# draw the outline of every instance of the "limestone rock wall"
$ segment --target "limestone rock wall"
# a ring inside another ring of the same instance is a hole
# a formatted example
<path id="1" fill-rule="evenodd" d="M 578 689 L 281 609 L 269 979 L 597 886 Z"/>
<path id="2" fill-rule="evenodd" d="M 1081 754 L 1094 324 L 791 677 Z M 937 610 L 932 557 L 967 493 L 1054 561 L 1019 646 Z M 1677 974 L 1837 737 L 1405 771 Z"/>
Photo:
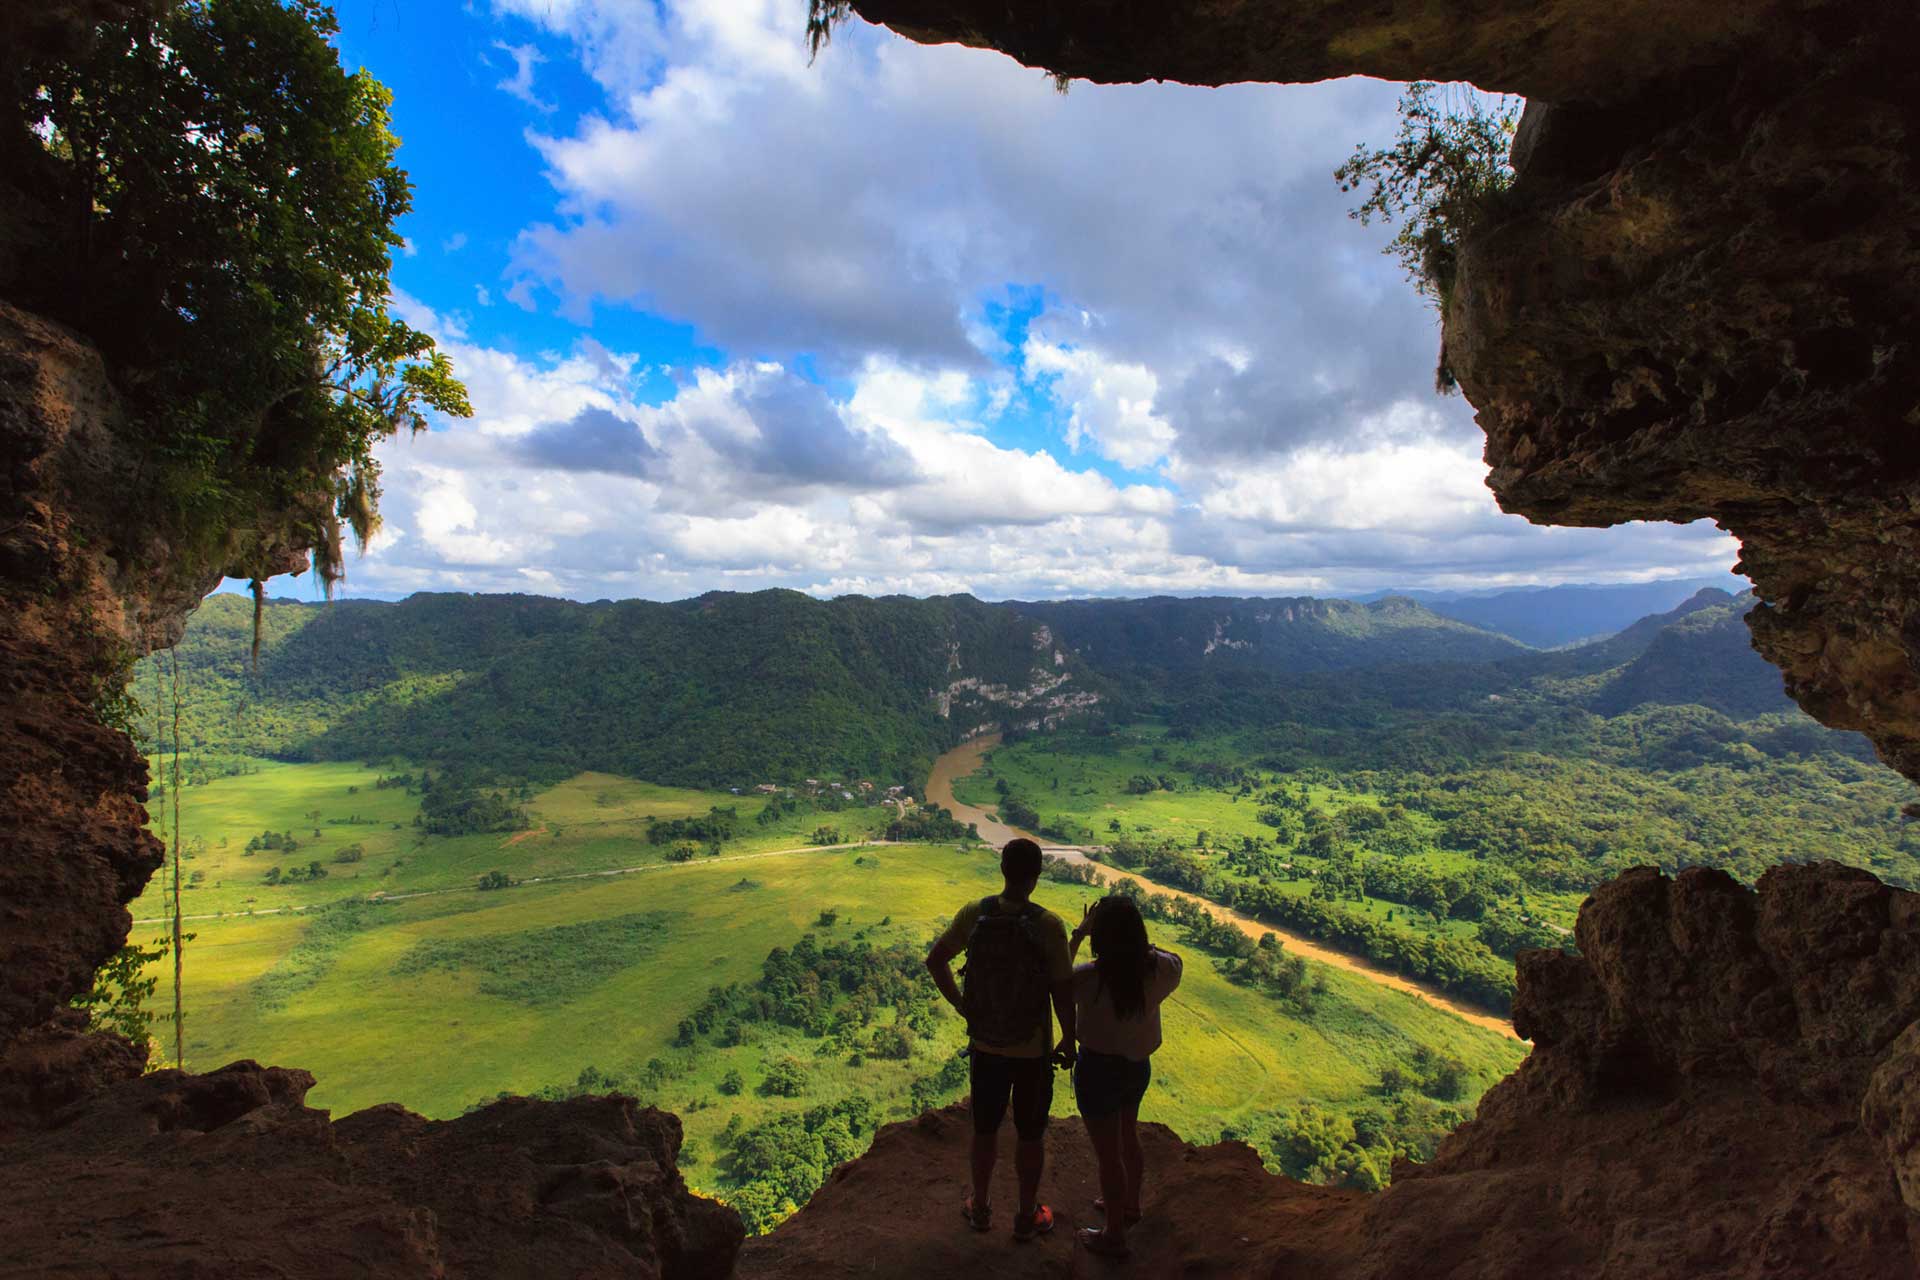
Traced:
<path id="1" fill-rule="evenodd" d="M 1920 778 L 1920 517 L 1920 458 L 1911 446 L 1920 417 L 1920 63 L 1910 55 L 1920 31 L 1910 7 L 1815 61 L 1714 70 L 1655 113 L 1627 120 L 1588 110 L 1533 104 L 1511 205 L 1466 244 L 1445 327 L 1446 353 L 1486 432 L 1491 484 L 1502 506 L 1544 524 L 1606 525 L 1633 519 L 1714 519 L 1741 539 L 1743 570 L 1764 602 L 1748 616 L 1757 649 L 1784 671 L 1790 694 L 1825 724 L 1868 732 L 1892 766 Z"/>
<path id="2" fill-rule="evenodd" d="M 235 531 L 210 551 L 178 548 L 127 520 L 126 497 L 141 480 L 116 393 L 95 351 L 68 330 L 0 302 L 0 1046 L 87 988 L 95 967 L 124 943 L 131 922 L 124 905 L 140 893 L 161 861 L 161 844 L 146 831 L 147 765 L 124 732 L 101 721 L 99 702 L 133 658 L 176 641 L 188 614 L 220 579 L 229 554 L 285 573 L 304 567 L 305 557 L 263 532 Z"/>
<path id="3" fill-rule="evenodd" d="M 995 0 L 853 0 L 858 15 L 922 43 L 959 43 L 999 50 L 1032 67 L 1103 83 L 1169 80 L 1206 86 L 1248 81 L 1304 83 L 1353 74 L 1397 80 L 1470 80 L 1484 87 L 1554 101 L 1615 102 L 1678 67 L 1700 66 L 1759 48 L 1782 53 L 1799 50 L 1833 5 L 1816 0 L 1752 0 L 1731 6 L 1632 0 L 1600 5 L 1587 0 L 1384 0 L 1061 0 L 1024 4 Z"/>
<path id="4" fill-rule="evenodd" d="M 38 1114 L 0 1108 L 0 1274 L 365 1276 L 636 1277 L 646 1280 L 718 1280 L 729 1275 L 744 1233 L 737 1213 L 689 1193 L 675 1166 L 682 1133 L 678 1118 L 615 1095 L 549 1103 L 507 1099 L 455 1120 L 434 1123 L 390 1104 L 334 1122 L 302 1101 L 313 1080 L 308 1073 L 241 1062 L 202 1076 L 163 1071 L 141 1077 L 131 1055 L 121 1064 L 120 1078 L 102 1089 L 102 1036 L 68 1037 L 48 1029 L 0 1060 L 0 1104 L 22 1095 L 21 1077 L 34 1078 L 39 1097 L 73 1092 L 80 1099 Z M 77 1071 L 86 1085 L 70 1091 L 53 1083 Z"/>
<path id="5" fill-rule="evenodd" d="M 1495 1280 L 1585 1275 L 1856 1278 L 1914 1274 L 1920 1263 L 1920 1202 L 1913 1193 L 1917 1115 L 1911 1083 L 1920 1010 L 1920 895 L 1891 889 L 1864 871 L 1831 864 L 1776 867 L 1751 891 L 1719 871 L 1691 870 L 1672 880 L 1646 867 L 1597 889 L 1578 919 L 1579 956 L 1543 951 L 1522 954 L 1514 1025 L 1536 1045 L 1527 1062 L 1483 1098 L 1477 1118 L 1448 1139 L 1430 1166 L 1397 1166 L 1393 1185 L 1366 1208 L 1354 1276 L 1387 1278 L 1414 1274 Z"/>

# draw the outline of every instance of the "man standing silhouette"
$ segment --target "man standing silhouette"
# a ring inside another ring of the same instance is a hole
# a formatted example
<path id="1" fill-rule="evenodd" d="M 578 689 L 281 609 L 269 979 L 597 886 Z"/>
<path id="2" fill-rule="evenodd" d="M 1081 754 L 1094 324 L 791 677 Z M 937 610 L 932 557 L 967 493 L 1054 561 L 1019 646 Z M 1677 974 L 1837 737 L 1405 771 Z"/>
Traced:
<path id="1" fill-rule="evenodd" d="M 1013 1226 L 1014 1239 L 1024 1241 L 1052 1230 L 1053 1212 L 1037 1198 L 1044 1165 L 1044 1136 L 1052 1099 L 1054 1066 L 1072 1064 L 1076 1036 L 1071 963 L 1066 927 L 1060 917 L 1030 901 L 1042 870 L 1042 853 L 1036 842 L 1022 837 L 1008 842 L 1000 855 L 1004 884 L 1001 893 L 963 907 L 929 952 L 926 964 L 944 998 L 968 1020 L 973 1137 L 971 1159 L 972 1191 L 962 1206 L 965 1219 L 978 1232 L 991 1227 L 990 1184 L 998 1153 L 998 1131 L 1011 1103 L 1017 1138 L 1015 1158 L 1020 1204 Z M 951 970 L 952 959 L 965 952 L 964 991 Z M 1051 1034 L 1055 1015 L 1062 1031 L 1056 1045 Z"/>

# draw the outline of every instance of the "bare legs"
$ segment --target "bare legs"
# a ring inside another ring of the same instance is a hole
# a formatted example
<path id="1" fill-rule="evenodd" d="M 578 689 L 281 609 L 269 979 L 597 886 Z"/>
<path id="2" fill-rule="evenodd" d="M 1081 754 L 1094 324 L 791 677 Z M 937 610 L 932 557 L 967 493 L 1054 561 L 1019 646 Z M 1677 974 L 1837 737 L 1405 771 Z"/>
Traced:
<path id="1" fill-rule="evenodd" d="M 1120 1155 L 1124 1166 L 1126 1194 L 1122 1202 L 1127 1215 L 1138 1215 L 1141 1210 L 1144 1155 L 1138 1136 L 1138 1104 L 1122 1113 L 1120 1120 Z"/>
<path id="2" fill-rule="evenodd" d="M 1126 1207 L 1134 1203 L 1129 1193 L 1130 1186 L 1137 1189 L 1137 1176 L 1130 1183 L 1123 1132 L 1127 1127 L 1125 1115 L 1115 1113 L 1100 1117 L 1082 1117 L 1097 1158 L 1101 1191 L 1106 1207 L 1104 1237 L 1113 1246 L 1124 1247 L 1126 1239 Z M 1136 1135 L 1133 1145 L 1137 1157 L 1138 1143 Z M 1139 1166 L 1136 1158 L 1132 1171 L 1137 1171 Z"/>
<path id="3" fill-rule="evenodd" d="M 1039 1185 L 1044 1171 L 1045 1149 L 1043 1140 L 1017 1140 L 1014 1157 L 1019 1191 L 1019 1213 L 1028 1218 L 1036 1211 Z M 973 1204 L 978 1208 L 986 1208 L 990 1203 L 991 1178 L 997 1161 L 997 1133 L 974 1134 L 972 1142 L 971 1165 L 973 1188 Z"/>
<path id="4" fill-rule="evenodd" d="M 986 1210 L 990 1204 L 991 1177 L 997 1160 L 997 1132 L 984 1134 L 976 1132 L 973 1136 L 971 1149 L 972 1203 L 976 1210 Z"/>
<path id="5" fill-rule="evenodd" d="M 1019 1192 L 1019 1221 L 1030 1219 L 1037 1209 L 1038 1188 L 1043 1174 L 1045 1155 L 1044 1142 L 1039 1140 L 1017 1140 L 1015 1151 L 1015 1161 Z"/>

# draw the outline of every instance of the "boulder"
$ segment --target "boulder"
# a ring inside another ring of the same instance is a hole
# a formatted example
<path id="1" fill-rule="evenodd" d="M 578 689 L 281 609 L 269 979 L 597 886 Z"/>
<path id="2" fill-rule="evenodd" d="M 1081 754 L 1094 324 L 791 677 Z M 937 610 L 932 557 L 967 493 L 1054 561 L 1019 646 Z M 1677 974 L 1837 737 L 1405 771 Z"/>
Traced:
<path id="1" fill-rule="evenodd" d="M 313 1078 L 306 1072 L 239 1062 L 203 1075 L 164 1070 L 119 1083 L 0 1131 L 0 1274 L 156 1274 L 334 1276 L 658 1277 L 662 1280 L 719 1280 L 729 1274 L 745 1231 L 732 1209 L 689 1193 L 675 1166 L 682 1131 L 676 1117 L 616 1095 L 552 1102 L 506 1099 L 451 1121 L 430 1121 L 396 1106 L 376 1107 L 336 1122 L 303 1104 Z"/>

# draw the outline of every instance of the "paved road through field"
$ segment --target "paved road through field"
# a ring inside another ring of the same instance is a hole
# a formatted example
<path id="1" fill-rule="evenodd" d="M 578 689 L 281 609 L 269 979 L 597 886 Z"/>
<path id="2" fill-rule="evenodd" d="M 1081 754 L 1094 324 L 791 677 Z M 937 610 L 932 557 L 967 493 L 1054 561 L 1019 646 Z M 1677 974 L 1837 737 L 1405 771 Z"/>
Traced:
<path id="1" fill-rule="evenodd" d="M 1520 1039 L 1510 1021 L 1449 997 L 1428 984 L 1413 980 L 1311 939 L 1173 887 L 1100 863 L 1108 879 L 1131 880 L 1150 890 L 1198 903 L 1217 919 L 1231 923 L 1253 938 L 1270 931 L 1283 941 L 1290 953 L 1352 973 L 1391 989 L 1409 993 L 1464 1020 L 1516 1040 Z M 945 807 L 962 823 L 972 822 L 983 839 L 996 846 L 1027 833 L 1002 823 L 985 810 L 958 802 L 952 784 L 980 769 L 985 755 L 1000 743 L 998 735 L 981 735 L 940 756 L 934 764 L 925 789 L 929 802 Z M 1051 855 L 1075 862 L 1092 862 L 1078 847 L 1049 845 L 1033 835 Z"/>

